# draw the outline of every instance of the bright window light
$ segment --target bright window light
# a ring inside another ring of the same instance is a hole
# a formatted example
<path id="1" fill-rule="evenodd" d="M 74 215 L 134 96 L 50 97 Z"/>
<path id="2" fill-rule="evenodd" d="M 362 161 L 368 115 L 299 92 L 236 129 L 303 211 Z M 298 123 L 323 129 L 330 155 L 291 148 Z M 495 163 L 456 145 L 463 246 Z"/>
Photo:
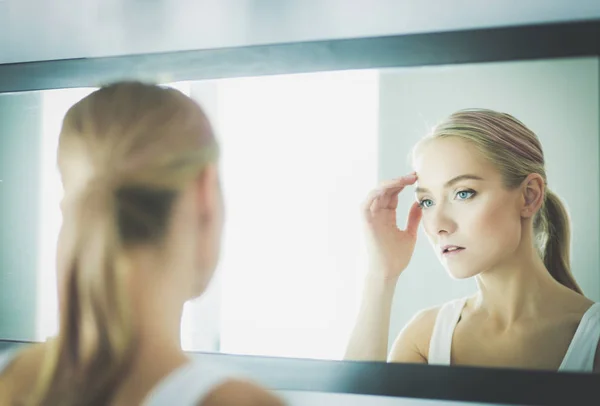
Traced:
<path id="1" fill-rule="evenodd" d="M 220 350 L 229 353 L 331 359 L 341 359 L 356 313 L 359 288 L 357 284 L 367 266 L 360 221 L 360 204 L 377 180 L 378 157 L 378 73 L 374 71 L 339 72 L 223 80 L 218 86 L 217 126 L 223 148 L 222 170 L 227 216 L 222 265 L 223 276 L 220 327 Z"/>

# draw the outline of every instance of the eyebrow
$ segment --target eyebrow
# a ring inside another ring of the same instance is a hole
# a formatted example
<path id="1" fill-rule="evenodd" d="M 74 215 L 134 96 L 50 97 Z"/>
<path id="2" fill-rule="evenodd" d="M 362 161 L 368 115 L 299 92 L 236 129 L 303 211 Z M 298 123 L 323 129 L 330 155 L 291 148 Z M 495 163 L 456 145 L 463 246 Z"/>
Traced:
<path id="1" fill-rule="evenodd" d="M 448 181 L 444 184 L 444 188 L 447 188 L 460 181 L 467 180 L 477 180 L 481 181 L 485 179 L 478 176 L 469 174 L 464 174 L 466 175 L 460 175 L 455 177 Z M 415 190 L 416 193 L 424 193 L 429 192 L 429 190 L 425 188 L 417 187 Z"/>

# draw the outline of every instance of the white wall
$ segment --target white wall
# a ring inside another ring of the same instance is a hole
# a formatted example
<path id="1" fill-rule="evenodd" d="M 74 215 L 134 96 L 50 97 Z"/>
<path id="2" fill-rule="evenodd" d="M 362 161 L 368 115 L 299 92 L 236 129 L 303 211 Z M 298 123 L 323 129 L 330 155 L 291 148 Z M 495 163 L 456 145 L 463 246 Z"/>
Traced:
<path id="1" fill-rule="evenodd" d="M 549 186 L 565 201 L 572 217 L 572 265 L 574 274 L 587 296 L 596 301 L 600 301 L 600 225 L 599 221 L 600 181 L 599 158 L 599 99 L 599 58 L 590 57 L 559 60 L 496 63 L 434 67 L 395 69 L 382 72 L 380 85 L 380 178 L 398 177 L 409 170 L 407 155 L 415 141 L 426 133 L 435 124 L 458 109 L 473 107 L 488 108 L 506 112 L 519 118 L 538 135 L 544 148 Z M 474 292 L 476 288 L 473 280 L 456 281 L 449 277 L 438 261 L 421 228 L 413 260 L 399 281 L 394 301 L 390 334 L 390 343 L 413 314 L 423 308 Z M 399 224 L 404 224 L 405 214 L 415 195 L 412 189 L 400 195 Z"/>
<path id="2" fill-rule="evenodd" d="M 172 51 L 339 38 L 347 38 L 549 22 L 600 18 L 600 3 L 596 0 L 447 0 L 177 0 L 88 0 L 82 1 L 60 0 L 0 0 L 0 63 Z"/>

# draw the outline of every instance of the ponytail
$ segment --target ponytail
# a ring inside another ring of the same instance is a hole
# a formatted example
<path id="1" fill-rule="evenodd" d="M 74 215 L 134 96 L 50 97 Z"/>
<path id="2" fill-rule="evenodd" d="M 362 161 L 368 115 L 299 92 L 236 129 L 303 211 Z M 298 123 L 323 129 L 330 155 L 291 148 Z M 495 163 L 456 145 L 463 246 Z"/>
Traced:
<path id="1" fill-rule="evenodd" d="M 115 191 L 109 184 L 93 180 L 83 192 L 77 205 L 70 214 L 73 218 L 65 218 L 65 227 L 71 241 L 65 241 L 66 261 L 62 264 L 64 293 L 60 308 L 60 322 L 58 339 L 50 346 L 32 402 L 36 405 L 105 405 L 112 399 L 120 381 L 127 372 L 132 360 L 133 334 L 131 307 L 125 294 L 126 279 L 128 269 L 122 254 L 117 220 Z"/>
<path id="2" fill-rule="evenodd" d="M 542 257 L 546 267 L 554 279 L 563 285 L 578 293 L 583 294 L 581 289 L 575 280 L 571 272 L 570 265 L 570 221 L 567 210 L 556 194 L 546 188 L 546 196 L 544 204 L 540 213 L 537 229 L 542 249 Z"/>

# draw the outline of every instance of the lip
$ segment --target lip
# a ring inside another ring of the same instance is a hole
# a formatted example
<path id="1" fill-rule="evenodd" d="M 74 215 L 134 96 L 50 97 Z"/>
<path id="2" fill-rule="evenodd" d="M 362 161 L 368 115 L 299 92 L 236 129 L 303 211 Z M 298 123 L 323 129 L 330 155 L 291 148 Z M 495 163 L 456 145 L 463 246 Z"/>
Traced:
<path id="1" fill-rule="evenodd" d="M 446 257 L 450 256 L 454 256 L 459 254 L 465 250 L 465 248 L 460 246 L 452 245 L 446 245 L 441 247 L 441 252 L 442 256 Z M 447 252 L 446 250 L 450 248 L 458 248 L 458 249 Z"/>

